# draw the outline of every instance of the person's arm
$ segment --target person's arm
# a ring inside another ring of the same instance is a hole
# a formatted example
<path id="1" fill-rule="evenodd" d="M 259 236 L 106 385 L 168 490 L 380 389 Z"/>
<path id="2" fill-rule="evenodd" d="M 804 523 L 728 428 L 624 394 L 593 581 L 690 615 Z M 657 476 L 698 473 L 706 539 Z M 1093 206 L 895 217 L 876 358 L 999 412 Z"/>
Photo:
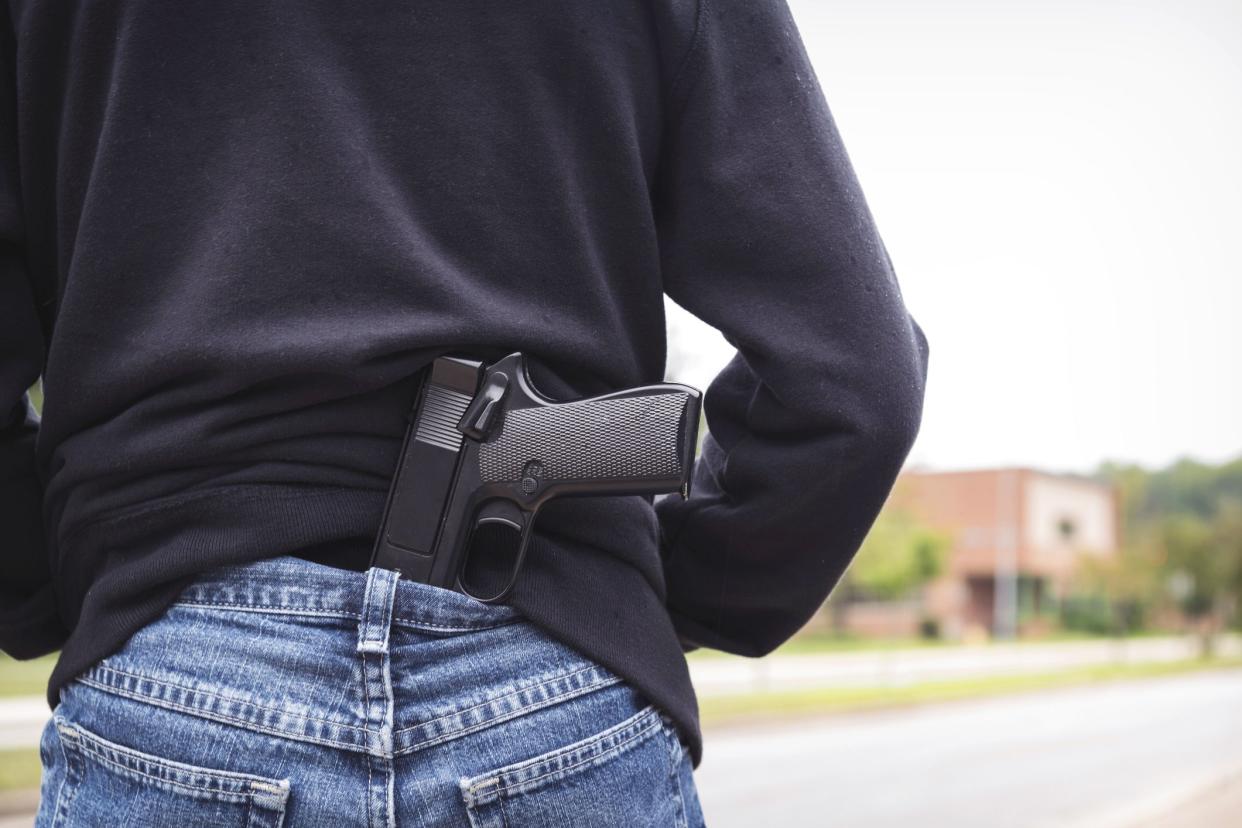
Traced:
<path id="1" fill-rule="evenodd" d="M 701 0 L 694 41 L 670 95 L 668 131 L 654 200 L 666 294 L 721 332 L 738 352 L 707 389 L 703 404 L 708 428 L 687 501 L 673 495 L 657 501 L 669 612 L 685 649 L 708 647 L 749 656 L 764 655 L 793 635 L 819 608 L 859 548 L 893 486 L 920 426 L 929 351 L 926 338 L 904 305 L 897 279 L 795 25 L 783 0 Z"/>
<path id="2" fill-rule="evenodd" d="M 13 34 L 7 16 L 0 25 L 0 649 L 17 658 L 33 657 L 57 649 L 66 634 L 58 617 L 51 582 L 41 514 L 43 489 L 35 467 L 35 442 L 39 422 L 26 391 L 39 378 L 45 361 L 45 341 L 37 313 L 26 261 L 16 138 Z"/>

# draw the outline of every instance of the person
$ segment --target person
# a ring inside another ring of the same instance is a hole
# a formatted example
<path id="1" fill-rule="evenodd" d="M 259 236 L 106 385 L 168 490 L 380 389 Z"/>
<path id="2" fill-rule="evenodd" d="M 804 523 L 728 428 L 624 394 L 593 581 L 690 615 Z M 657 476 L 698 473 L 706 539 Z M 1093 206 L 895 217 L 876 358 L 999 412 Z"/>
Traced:
<path id="1" fill-rule="evenodd" d="M 3 534 L 0 646 L 18 659 L 61 651 L 49 683 L 39 824 L 212 825 L 692 825 L 704 822 L 694 783 L 704 746 L 685 654 L 700 647 L 759 657 L 788 639 L 818 608 L 855 553 L 892 487 L 920 426 L 928 341 L 913 319 L 789 10 L 783 0 L 551 0 L 509 4 L 464 0 L 343 5 L 325 1 L 68 4 L 11 0 L 4 24 L 0 168 L 0 530 Z M 443 353 L 487 359 L 522 350 L 543 393 L 564 401 L 660 381 L 666 367 L 664 295 L 721 331 L 737 353 L 705 390 L 705 435 L 688 497 L 587 497 L 555 501 L 541 512 L 521 578 L 508 601 L 492 606 L 367 565 L 421 369 Z M 36 415 L 28 390 L 41 377 L 44 405 Z"/>

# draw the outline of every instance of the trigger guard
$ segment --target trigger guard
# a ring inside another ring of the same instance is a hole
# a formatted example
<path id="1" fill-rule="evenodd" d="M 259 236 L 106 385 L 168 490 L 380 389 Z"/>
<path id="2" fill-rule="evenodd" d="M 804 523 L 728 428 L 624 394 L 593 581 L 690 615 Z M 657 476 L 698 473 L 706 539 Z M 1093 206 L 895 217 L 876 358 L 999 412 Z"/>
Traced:
<path id="1" fill-rule="evenodd" d="M 479 526 L 496 525 L 508 527 L 518 533 L 518 548 L 512 569 L 502 590 L 492 596 L 480 596 L 469 589 L 462 578 L 468 556 L 457 576 L 457 590 L 470 597 L 483 603 L 498 603 L 503 601 L 512 590 L 522 569 L 528 548 L 533 521 L 533 515 L 529 515 L 510 501 L 502 499 L 495 499 L 486 503 L 479 511 L 471 531 L 468 543 L 472 544 Z"/>

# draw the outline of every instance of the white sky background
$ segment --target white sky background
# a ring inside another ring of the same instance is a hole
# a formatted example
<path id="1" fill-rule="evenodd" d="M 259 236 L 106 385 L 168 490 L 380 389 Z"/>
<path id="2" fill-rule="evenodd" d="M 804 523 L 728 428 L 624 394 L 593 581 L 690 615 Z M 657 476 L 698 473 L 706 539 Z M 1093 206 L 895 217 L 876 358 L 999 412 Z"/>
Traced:
<path id="1" fill-rule="evenodd" d="M 1242 454 L 1242 4 L 1239 0 L 918 2 L 914 0 L 788 0 L 896 271 L 908 308 L 930 338 L 931 357 L 923 424 L 907 464 L 939 469 L 1021 464 L 1056 471 L 1089 471 L 1103 458 L 1161 466 L 1183 455 L 1216 463 Z M 703 388 L 734 352 L 714 331 L 670 306 L 670 358 L 685 365 L 678 377 Z"/>

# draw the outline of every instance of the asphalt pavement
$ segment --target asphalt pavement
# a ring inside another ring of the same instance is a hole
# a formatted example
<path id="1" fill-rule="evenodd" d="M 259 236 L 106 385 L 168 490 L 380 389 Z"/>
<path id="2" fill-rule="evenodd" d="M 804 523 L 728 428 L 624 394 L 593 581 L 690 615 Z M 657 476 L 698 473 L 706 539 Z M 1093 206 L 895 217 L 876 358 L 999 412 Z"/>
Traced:
<path id="1" fill-rule="evenodd" d="M 1160 679 L 1136 680 L 915 708 L 707 731 L 703 763 L 695 775 L 710 828 L 769 825 L 842 826 L 846 828 L 976 828 L 1130 828 L 1141 825 L 1177 825 L 1181 828 L 1217 828 L 1242 824 L 1242 814 L 1229 813 L 1236 822 L 1221 822 L 1219 802 L 1236 801 L 1234 787 L 1242 777 L 1242 671 L 1235 668 Z M 1186 822 L 1205 801 L 1214 814 L 1198 824 Z"/>

